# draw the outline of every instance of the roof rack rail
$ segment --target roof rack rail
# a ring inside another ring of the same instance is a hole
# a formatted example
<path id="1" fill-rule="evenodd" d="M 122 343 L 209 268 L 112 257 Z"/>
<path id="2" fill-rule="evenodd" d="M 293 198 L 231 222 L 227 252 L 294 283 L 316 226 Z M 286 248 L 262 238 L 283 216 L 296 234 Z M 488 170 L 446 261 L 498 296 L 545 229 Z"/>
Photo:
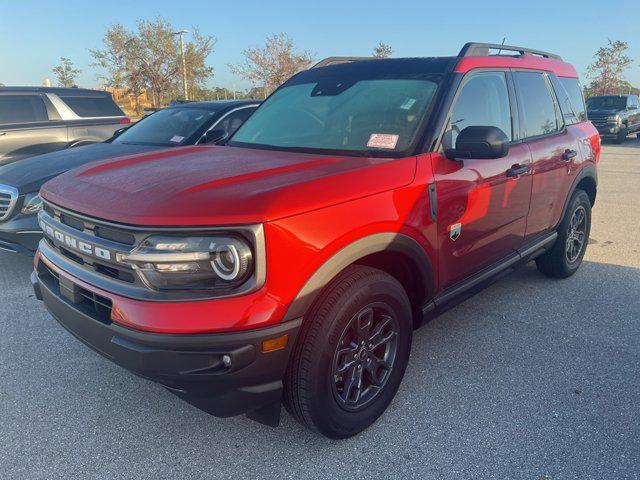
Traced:
<path id="1" fill-rule="evenodd" d="M 352 62 L 357 61 L 371 60 L 377 57 L 344 57 L 336 56 L 334 57 L 329 57 L 322 60 L 311 67 L 311 69 L 316 68 L 339 64 L 344 63 L 348 63 Z"/>
<path id="2" fill-rule="evenodd" d="M 558 55 L 543 51 L 523 47 L 497 44 L 483 43 L 472 42 L 464 44 L 457 57 L 484 56 L 489 56 L 489 49 L 512 51 L 517 52 L 521 55 L 536 55 L 551 59 L 562 60 L 562 58 Z"/>

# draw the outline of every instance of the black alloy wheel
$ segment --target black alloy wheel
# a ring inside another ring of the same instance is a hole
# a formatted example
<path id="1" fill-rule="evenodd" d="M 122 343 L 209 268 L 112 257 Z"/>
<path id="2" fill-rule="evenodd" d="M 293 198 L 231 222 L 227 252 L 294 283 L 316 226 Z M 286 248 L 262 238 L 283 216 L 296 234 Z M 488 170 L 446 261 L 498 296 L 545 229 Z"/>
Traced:
<path id="1" fill-rule="evenodd" d="M 333 365 L 334 393 L 339 404 L 348 411 L 359 410 L 375 399 L 385 386 L 394 366 L 397 350 L 399 325 L 394 313 L 388 305 L 378 302 L 364 307 L 351 319 L 345 328 L 339 341 L 334 356 Z"/>

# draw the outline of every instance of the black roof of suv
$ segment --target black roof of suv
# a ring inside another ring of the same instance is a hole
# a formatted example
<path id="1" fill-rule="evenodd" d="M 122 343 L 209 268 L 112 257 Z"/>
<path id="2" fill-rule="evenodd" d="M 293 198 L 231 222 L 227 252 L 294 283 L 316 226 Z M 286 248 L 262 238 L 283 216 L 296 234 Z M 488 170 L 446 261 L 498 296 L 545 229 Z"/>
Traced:
<path id="1" fill-rule="evenodd" d="M 0 89 L 0 93 L 51 93 L 63 95 L 78 96 L 111 96 L 111 93 L 106 91 L 72 87 L 56 87 L 12 86 L 2 86 Z"/>

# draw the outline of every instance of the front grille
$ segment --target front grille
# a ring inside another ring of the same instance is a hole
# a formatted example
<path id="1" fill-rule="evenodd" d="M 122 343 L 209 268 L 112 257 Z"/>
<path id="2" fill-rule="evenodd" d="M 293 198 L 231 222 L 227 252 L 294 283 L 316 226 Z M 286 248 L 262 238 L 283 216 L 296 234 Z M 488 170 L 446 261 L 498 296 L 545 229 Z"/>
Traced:
<path id="1" fill-rule="evenodd" d="M 607 117 L 611 115 L 609 114 L 606 115 L 602 114 L 588 114 L 588 118 L 592 123 L 600 125 L 608 123 L 615 123 L 607 120 Z"/>
<path id="2" fill-rule="evenodd" d="M 111 324 L 112 300 L 94 293 L 78 285 L 74 285 L 74 292 L 79 295 L 80 301 L 74 304 L 75 308 L 103 323 Z M 58 273 L 52 269 L 41 260 L 38 265 L 38 278 L 43 282 L 52 290 L 60 290 L 60 279 Z"/>
<path id="3" fill-rule="evenodd" d="M 3 221 L 9 218 L 12 213 L 18 198 L 18 193 L 16 189 L 12 187 L 4 185 L 0 185 L 0 221 Z"/>
<path id="4" fill-rule="evenodd" d="M 68 213 L 59 213 L 59 218 L 60 222 L 78 231 L 90 231 L 94 236 L 130 246 L 134 245 L 136 240 L 135 235 L 128 232 L 94 222 L 88 222 L 80 218 Z M 56 217 L 55 209 L 46 203 L 45 210 L 52 217 Z"/>
<path id="5" fill-rule="evenodd" d="M 135 234 L 122 228 L 70 212 L 59 208 L 45 201 L 43 211 L 44 219 L 48 218 L 52 225 L 58 224 L 67 227 L 67 231 L 71 234 L 75 233 L 79 239 L 83 238 L 91 244 L 107 248 L 113 251 L 120 251 L 129 252 L 137 241 Z M 120 264 L 111 260 L 105 260 L 94 255 L 87 254 L 60 240 L 56 240 L 49 235 L 45 234 L 44 238 L 48 245 L 67 259 L 87 270 L 108 278 L 128 284 L 141 286 L 139 278 L 131 267 Z"/>

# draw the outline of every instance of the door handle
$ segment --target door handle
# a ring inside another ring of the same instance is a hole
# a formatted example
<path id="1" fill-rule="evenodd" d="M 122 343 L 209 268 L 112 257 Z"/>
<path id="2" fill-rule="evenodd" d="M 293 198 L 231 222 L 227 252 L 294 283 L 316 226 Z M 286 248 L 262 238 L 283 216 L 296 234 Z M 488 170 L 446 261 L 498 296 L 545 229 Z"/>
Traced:
<path id="1" fill-rule="evenodd" d="M 516 177 L 529 171 L 530 167 L 526 165 L 522 165 L 516 164 L 506 171 L 506 176 L 509 177 Z"/>
<path id="2" fill-rule="evenodd" d="M 577 156 L 577 151 L 568 149 L 562 154 L 562 160 L 567 161 Z"/>

